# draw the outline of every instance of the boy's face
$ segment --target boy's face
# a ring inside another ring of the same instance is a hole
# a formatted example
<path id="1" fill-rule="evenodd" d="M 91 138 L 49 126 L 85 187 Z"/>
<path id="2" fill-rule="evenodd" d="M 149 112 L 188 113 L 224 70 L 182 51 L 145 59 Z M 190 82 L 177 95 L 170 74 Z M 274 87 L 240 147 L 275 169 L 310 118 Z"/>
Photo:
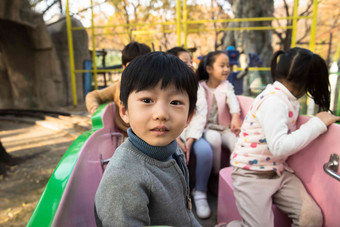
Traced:
<path id="1" fill-rule="evenodd" d="M 189 105 L 189 98 L 186 92 L 183 93 L 176 89 L 174 85 L 169 85 L 166 89 L 161 89 L 161 81 L 158 85 L 152 88 L 138 92 L 134 91 L 129 95 L 127 103 L 128 103 L 128 110 L 121 104 L 120 111 L 120 115 L 125 122 L 130 124 L 130 126 L 136 135 L 150 145 L 155 146 L 166 146 L 179 136 L 180 134 L 187 125 L 189 121 L 190 117 L 188 119 Z"/>

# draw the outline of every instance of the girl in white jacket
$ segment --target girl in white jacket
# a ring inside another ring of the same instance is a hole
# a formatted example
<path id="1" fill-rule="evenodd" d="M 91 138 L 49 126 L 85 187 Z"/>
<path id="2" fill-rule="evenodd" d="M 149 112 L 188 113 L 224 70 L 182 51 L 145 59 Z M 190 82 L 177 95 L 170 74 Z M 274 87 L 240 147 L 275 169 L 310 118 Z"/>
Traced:
<path id="1" fill-rule="evenodd" d="M 219 172 L 221 164 L 221 155 L 222 145 L 227 147 L 231 151 L 233 150 L 238 134 L 239 134 L 242 121 L 240 117 L 240 109 L 238 101 L 234 91 L 233 85 L 227 81 L 231 68 L 230 69 L 229 59 L 226 53 L 222 51 L 215 51 L 209 53 L 202 59 L 196 72 L 199 78 L 201 86 L 204 88 L 208 109 L 207 118 L 207 122 L 205 126 L 204 137 L 213 148 L 213 169 L 216 174 Z"/>

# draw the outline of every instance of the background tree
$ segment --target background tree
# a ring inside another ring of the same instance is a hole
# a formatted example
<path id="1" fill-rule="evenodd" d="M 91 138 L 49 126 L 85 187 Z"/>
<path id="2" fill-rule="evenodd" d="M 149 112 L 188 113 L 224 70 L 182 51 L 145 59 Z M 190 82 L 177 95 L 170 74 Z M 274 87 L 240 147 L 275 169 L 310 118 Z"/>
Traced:
<path id="1" fill-rule="evenodd" d="M 324 0 L 319 3 L 318 9 L 318 20 L 317 25 L 318 27 L 316 37 L 317 42 L 321 45 L 316 45 L 316 51 L 322 56 L 330 63 L 334 60 L 339 60 L 333 58 L 335 53 L 337 49 L 340 44 L 340 14 L 339 1 L 335 0 Z"/>
<path id="2" fill-rule="evenodd" d="M 263 31 L 253 30 L 237 30 L 235 31 L 228 31 L 224 33 L 223 42 L 223 49 L 230 45 L 236 46 L 234 47 L 246 53 L 252 52 L 258 54 L 262 60 L 264 65 L 268 67 L 273 50 L 272 45 L 272 31 L 270 30 Z M 273 0 L 229 0 L 230 5 L 231 3 L 233 13 L 235 18 L 244 18 L 267 17 L 272 17 L 274 12 L 273 5 Z M 241 27 L 267 27 L 271 26 L 271 21 L 252 21 L 250 22 L 232 22 L 228 24 L 228 27 L 234 28 Z"/>
<path id="3" fill-rule="evenodd" d="M 272 30 L 236 30 L 234 31 L 226 31 L 222 40 L 224 49 L 231 45 L 233 46 L 242 53 L 243 51 L 245 54 L 252 53 L 256 53 L 261 58 L 264 67 L 269 67 L 271 58 L 273 52 L 272 41 Z M 247 18 L 268 17 L 272 17 L 274 12 L 273 4 L 273 0 L 229 0 L 232 7 L 234 18 Z M 245 78 L 244 85 L 244 94 L 249 95 L 255 95 L 263 89 L 265 85 L 271 82 L 270 74 L 266 71 L 262 72 L 252 72 Z M 271 27 L 271 21 L 250 21 L 248 22 L 232 22 L 227 25 L 231 28 L 248 27 Z"/>
<path id="4" fill-rule="evenodd" d="M 274 29 L 273 32 L 278 39 L 278 43 L 280 47 L 280 49 L 287 50 L 291 47 L 292 35 L 292 29 Z M 277 7 L 275 11 L 275 17 L 293 17 L 293 7 L 294 5 L 292 1 L 289 2 L 286 0 L 281 1 L 283 2 L 277 3 Z M 311 24 L 311 19 L 300 19 L 299 22 L 300 23 L 299 30 L 299 35 L 296 41 L 297 45 L 302 45 L 306 37 L 310 34 Z M 313 0 L 307 0 L 304 5 L 299 7 L 298 16 L 308 16 L 312 14 L 313 6 Z M 293 25 L 293 19 L 287 19 L 285 20 L 277 20 L 273 21 L 273 25 L 278 27 L 289 26 Z"/>

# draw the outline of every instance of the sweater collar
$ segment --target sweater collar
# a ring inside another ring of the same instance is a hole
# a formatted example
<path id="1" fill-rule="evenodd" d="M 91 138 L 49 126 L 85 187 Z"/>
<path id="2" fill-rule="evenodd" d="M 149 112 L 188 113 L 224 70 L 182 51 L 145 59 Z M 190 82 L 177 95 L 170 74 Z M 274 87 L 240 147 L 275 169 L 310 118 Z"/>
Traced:
<path id="1" fill-rule="evenodd" d="M 169 159 L 173 154 L 175 154 L 177 148 L 177 144 L 176 140 L 172 141 L 171 143 L 166 146 L 154 146 L 150 145 L 143 140 L 138 137 L 132 130 L 130 127 L 127 131 L 128 137 L 128 138 L 133 145 L 139 150 L 150 157 L 160 161 L 165 161 Z"/>

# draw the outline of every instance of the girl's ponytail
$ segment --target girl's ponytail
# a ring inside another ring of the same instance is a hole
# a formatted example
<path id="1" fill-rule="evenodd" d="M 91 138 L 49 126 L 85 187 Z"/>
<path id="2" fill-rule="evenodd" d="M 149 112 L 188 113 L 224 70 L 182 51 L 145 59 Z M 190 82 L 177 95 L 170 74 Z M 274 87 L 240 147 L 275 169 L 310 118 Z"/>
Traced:
<path id="1" fill-rule="evenodd" d="M 313 98 L 316 104 L 318 104 L 320 108 L 320 110 L 328 111 L 329 110 L 330 102 L 330 87 L 328 70 L 326 62 L 317 54 L 313 54 L 312 60 L 311 61 L 309 73 L 310 73 L 310 77 L 307 84 L 307 90 Z"/>
<path id="2" fill-rule="evenodd" d="M 330 100 L 330 91 L 329 78 L 327 66 L 324 60 L 318 55 L 314 53 L 307 49 L 295 47 L 287 51 L 280 50 L 274 53 L 271 63 L 271 72 L 273 81 L 284 79 L 294 83 L 298 88 L 302 89 L 310 95 L 319 106 L 321 110 L 329 110 Z M 281 57 L 278 59 L 279 55 Z"/>
<path id="3" fill-rule="evenodd" d="M 209 79 L 209 75 L 207 71 L 206 72 L 207 61 L 208 55 L 204 56 L 203 56 L 200 62 L 196 71 L 196 74 L 200 82 L 202 80 L 207 80 Z"/>
<path id="4" fill-rule="evenodd" d="M 280 55 L 286 53 L 282 50 L 278 50 L 280 51 L 276 51 L 273 55 L 271 62 L 271 73 L 273 81 L 277 81 L 276 80 L 278 76 L 277 73 L 278 75 L 277 68 L 278 58 Z"/>

